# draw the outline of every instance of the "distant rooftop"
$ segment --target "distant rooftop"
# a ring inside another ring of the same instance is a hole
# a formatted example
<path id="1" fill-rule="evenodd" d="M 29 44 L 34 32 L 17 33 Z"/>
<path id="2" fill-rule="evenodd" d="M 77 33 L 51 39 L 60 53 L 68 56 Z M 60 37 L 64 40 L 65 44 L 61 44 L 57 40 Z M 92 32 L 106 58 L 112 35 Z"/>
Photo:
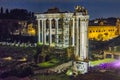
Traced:
<path id="1" fill-rule="evenodd" d="M 62 13 L 66 12 L 67 14 L 68 11 L 61 12 L 59 9 L 59 8 L 54 7 L 49 9 L 48 8 L 47 12 L 43 12 L 46 13 Z"/>
<path id="2" fill-rule="evenodd" d="M 115 26 L 117 21 L 117 18 L 100 18 L 102 19 L 97 19 L 89 21 L 89 26 Z"/>
<path id="3" fill-rule="evenodd" d="M 83 15 L 87 15 L 88 13 L 87 9 L 83 8 L 85 7 L 79 6 L 75 6 L 75 13 L 82 13 Z M 70 11 L 66 11 L 62 12 L 59 10 L 59 8 L 54 7 L 49 9 L 48 8 L 47 12 L 43 12 L 46 13 L 68 13 Z"/>

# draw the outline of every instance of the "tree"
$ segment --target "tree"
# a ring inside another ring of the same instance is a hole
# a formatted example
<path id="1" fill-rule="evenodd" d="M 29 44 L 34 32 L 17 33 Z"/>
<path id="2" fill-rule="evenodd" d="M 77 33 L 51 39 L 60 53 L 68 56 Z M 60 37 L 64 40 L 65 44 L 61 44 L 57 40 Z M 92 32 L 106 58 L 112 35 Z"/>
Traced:
<path id="1" fill-rule="evenodd" d="M 1 7 L 1 14 L 3 14 L 3 7 Z"/>
<path id="2" fill-rule="evenodd" d="M 9 10 L 7 8 L 5 12 L 7 14 L 9 14 Z"/>

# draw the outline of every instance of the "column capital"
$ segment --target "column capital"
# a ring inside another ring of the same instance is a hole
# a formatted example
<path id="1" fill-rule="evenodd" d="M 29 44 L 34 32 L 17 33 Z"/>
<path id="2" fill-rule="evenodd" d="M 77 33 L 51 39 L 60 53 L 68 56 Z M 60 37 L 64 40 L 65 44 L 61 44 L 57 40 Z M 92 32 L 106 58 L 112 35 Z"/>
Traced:
<path id="1" fill-rule="evenodd" d="M 53 18 L 57 21 L 61 18 Z"/>
<path id="2" fill-rule="evenodd" d="M 90 19 L 86 18 L 80 18 L 81 21 L 88 21 Z"/>
<path id="3" fill-rule="evenodd" d="M 72 18 L 72 20 L 75 20 L 75 18 Z"/>
<path id="4" fill-rule="evenodd" d="M 77 17 L 76 20 L 79 20 L 81 18 Z"/>
<path id="5" fill-rule="evenodd" d="M 42 19 L 37 19 L 37 21 L 40 21 Z"/>
<path id="6" fill-rule="evenodd" d="M 53 19 L 54 18 L 49 18 L 47 19 L 51 21 Z"/>
<path id="7" fill-rule="evenodd" d="M 72 18 L 66 18 L 68 17 L 62 19 L 66 20 L 70 20 Z"/>
<path id="8" fill-rule="evenodd" d="M 42 20 L 47 20 L 47 18 L 43 18 Z"/>

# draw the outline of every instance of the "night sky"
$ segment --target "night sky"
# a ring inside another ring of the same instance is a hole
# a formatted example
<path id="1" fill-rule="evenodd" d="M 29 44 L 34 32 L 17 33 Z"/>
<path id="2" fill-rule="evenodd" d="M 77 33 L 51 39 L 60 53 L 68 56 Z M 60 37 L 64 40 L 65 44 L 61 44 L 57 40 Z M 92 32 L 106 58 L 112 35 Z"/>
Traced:
<path id="1" fill-rule="evenodd" d="M 47 11 L 48 8 L 57 7 L 62 11 L 68 11 L 73 12 L 74 8 L 74 6 L 79 5 L 83 6 L 88 9 L 90 17 L 90 19 L 98 18 L 105 17 L 103 18 L 112 17 L 120 17 L 120 0 L 0 0 L 0 8 L 2 5 L 2 7 L 6 9 L 6 8 L 11 9 L 18 8 L 27 9 L 28 11 L 32 11 L 36 13 L 40 12 L 41 13 Z"/>

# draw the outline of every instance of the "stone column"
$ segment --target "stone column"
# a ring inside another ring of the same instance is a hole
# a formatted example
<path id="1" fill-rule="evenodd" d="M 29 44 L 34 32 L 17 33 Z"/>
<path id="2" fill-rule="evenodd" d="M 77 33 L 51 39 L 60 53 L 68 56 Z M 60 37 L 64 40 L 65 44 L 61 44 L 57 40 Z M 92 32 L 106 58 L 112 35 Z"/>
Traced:
<path id="1" fill-rule="evenodd" d="M 71 45 L 70 44 L 70 33 L 69 35 L 70 31 L 70 18 L 68 18 L 67 25 L 67 33 L 68 31 L 67 35 L 67 39 L 68 41 L 67 46 Z"/>
<path id="2" fill-rule="evenodd" d="M 64 43 L 63 46 L 66 47 L 70 46 L 69 45 L 69 39 L 70 41 L 69 34 L 69 29 L 70 25 L 69 27 L 70 18 L 66 17 L 67 18 L 64 18 L 65 25 L 64 28 L 64 33 L 63 31 L 64 35 L 63 33 L 64 37 L 63 35 L 64 39 L 63 37 L 64 41 L 63 39 Z"/>
<path id="3" fill-rule="evenodd" d="M 86 24 L 88 24 L 86 20 L 86 18 L 81 18 L 80 23 L 81 27 L 80 25 L 80 58 L 83 60 L 87 58 L 88 58 L 88 36 L 87 34 L 88 30 L 87 32 L 88 25 Z"/>
<path id="4" fill-rule="evenodd" d="M 49 45 L 53 44 L 52 43 L 52 18 L 49 18 Z"/>
<path id="5" fill-rule="evenodd" d="M 62 47 L 66 46 L 65 45 L 65 18 L 63 18 L 63 22 L 62 35 Z"/>
<path id="6" fill-rule="evenodd" d="M 85 30 L 84 32 L 85 28 L 84 21 L 83 20 L 85 19 L 80 19 L 80 26 L 81 24 L 80 29 L 80 59 L 83 60 L 84 60 L 85 55 L 84 57 L 85 51 L 84 52 L 85 47 L 84 49 L 85 43 Z"/>
<path id="7" fill-rule="evenodd" d="M 43 41 L 44 31 L 44 27 L 43 18 L 42 21 L 42 41 L 41 41 L 43 45 Z"/>
<path id="8" fill-rule="evenodd" d="M 86 42 L 86 46 L 85 44 L 86 50 L 86 58 L 90 57 L 88 56 L 89 52 L 89 45 L 88 32 L 88 26 L 89 22 L 88 19 L 85 19 L 85 27 L 86 25 L 85 30 Z"/>
<path id="9" fill-rule="evenodd" d="M 76 49 L 75 55 L 78 56 L 79 56 L 79 26 L 78 25 L 79 21 L 78 23 L 79 19 L 77 17 L 76 22 L 76 29 L 75 27 L 76 31 L 76 44 L 75 49 L 76 47 L 75 51 Z"/>
<path id="10" fill-rule="evenodd" d="M 40 20 L 38 18 L 37 22 L 38 20 L 38 43 L 42 42 L 41 41 L 40 38 L 41 40 L 40 36 L 41 38 L 40 33 Z"/>
<path id="11" fill-rule="evenodd" d="M 56 42 L 56 46 L 58 46 L 59 40 L 58 27 L 58 22 L 59 18 L 57 18 L 55 19 L 56 23 L 56 28 L 55 32 L 56 30 L 55 36 L 56 34 L 56 40 L 55 38 Z"/>
<path id="12" fill-rule="evenodd" d="M 44 35 L 43 38 L 44 36 L 43 43 L 45 46 L 46 42 L 46 20 L 45 18 L 43 24 L 44 22 L 44 33 L 43 31 Z"/>
<path id="13" fill-rule="evenodd" d="M 74 33 L 75 29 L 75 19 L 73 17 L 73 21 L 72 32 L 72 46 L 76 45 L 75 44 L 75 31 Z"/>

